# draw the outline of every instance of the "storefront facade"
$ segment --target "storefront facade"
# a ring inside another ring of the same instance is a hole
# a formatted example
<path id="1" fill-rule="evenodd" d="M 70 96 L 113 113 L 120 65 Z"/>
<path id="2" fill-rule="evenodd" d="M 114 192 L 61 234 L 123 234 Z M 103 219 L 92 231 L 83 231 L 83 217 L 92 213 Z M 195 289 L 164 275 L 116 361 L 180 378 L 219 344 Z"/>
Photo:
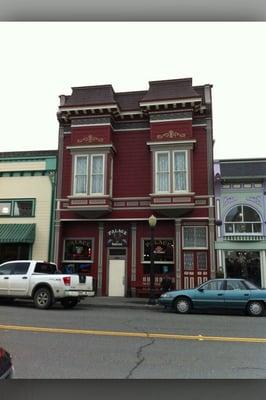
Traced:
<path id="1" fill-rule="evenodd" d="M 217 240 L 215 245 L 217 252 L 217 262 L 218 270 L 227 277 L 248 279 L 256 284 L 260 287 L 266 287 L 266 248 L 265 225 L 265 204 L 266 182 L 266 160 L 262 159 L 247 159 L 243 160 L 224 160 L 216 161 L 214 166 L 215 182 L 216 206 Z"/>
<path id="2" fill-rule="evenodd" d="M 56 167 L 57 151 L 25 151 L 23 152 L 6 152 L 0 153 L 0 185 L 1 189 L 0 204 L 0 263 L 11 260 L 22 259 L 28 259 L 53 260 L 54 222 L 54 214 Z"/>
<path id="3" fill-rule="evenodd" d="M 211 85 L 193 87 L 191 79 L 150 82 L 148 91 L 115 93 L 111 85 L 74 88 L 71 96 L 62 96 L 58 112 L 59 128 L 59 149 L 57 203 L 55 242 L 55 259 L 63 270 L 81 272 L 94 275 L 98 295 L 121 296 L 137 295 L 139 288 L 150 285 L 150 242 L 151 234 L 148 219 L 152 214 L 156 216 L 157 223 L 154 229 L 155 243 L 154 255 L 155 263 L 155 283 L 158 287 L 165 271 L 171 276 L 173 287 L 193 287 L 215 275 L 214 233 L 214 204 L 212 159 L 213 155 L 211 93 Z"/>

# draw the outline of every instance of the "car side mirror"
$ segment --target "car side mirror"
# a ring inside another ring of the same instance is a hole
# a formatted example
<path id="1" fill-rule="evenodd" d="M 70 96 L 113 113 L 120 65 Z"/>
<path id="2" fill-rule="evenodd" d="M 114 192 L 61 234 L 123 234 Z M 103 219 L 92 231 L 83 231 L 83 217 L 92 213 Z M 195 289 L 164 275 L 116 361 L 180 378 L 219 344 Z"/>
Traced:
<path id="1" fill-rule="evenodd" d="M 203 288 L 199 288 L 197 289 L 199 292 L 203 292 L 205 290 Z"/>

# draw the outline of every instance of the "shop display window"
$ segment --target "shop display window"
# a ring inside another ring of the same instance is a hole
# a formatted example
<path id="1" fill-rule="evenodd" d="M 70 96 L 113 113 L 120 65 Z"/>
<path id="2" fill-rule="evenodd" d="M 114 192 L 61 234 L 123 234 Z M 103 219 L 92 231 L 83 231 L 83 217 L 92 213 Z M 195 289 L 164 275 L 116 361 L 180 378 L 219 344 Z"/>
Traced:
<path id="1" fill-rule="evenodd" d="M 168 262 L 174 262 L 174 241 L 171 239 L 155 239 L 154 244 L 154 263 L 159 262 L 163 263 Z M 150 262 L 150 239 L 145 239 L 143 242 L 143 256 L 142 258 L 144 262 Z"/>
<path id="2" fill-rule="evenodd" d="M 160 275 L 162 275 L 166 273 L 171 275 L 174 274 L 174 264 L 154 264 L 154 270 L 155 274 Z M 150 264 L 143 264 L 143 274 L 150 274 Z"/>
<path id="3" fill-rule="evenodd" d="M 64 261 L 92 261 L 93 259 L 92 248 L 93 250 L 93 240 L 91 239 L 66 239 L 64 245 Z"/>

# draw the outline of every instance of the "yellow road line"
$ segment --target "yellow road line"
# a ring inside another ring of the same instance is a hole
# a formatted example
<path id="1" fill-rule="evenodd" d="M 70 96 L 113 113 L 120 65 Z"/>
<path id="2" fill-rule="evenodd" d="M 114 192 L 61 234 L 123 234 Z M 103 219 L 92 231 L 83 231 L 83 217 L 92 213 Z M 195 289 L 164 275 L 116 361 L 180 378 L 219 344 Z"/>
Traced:
<path id="1" fill-rule="evenodd" d="M 242 337 L 232 337 L 214 336 L 192 335 L 165 334 L 161 333 L 132 332 L 114 331 L 97 330 L 77 329 L 54 328 L 42 327 L 27 326 L 11 325 L 0 325 L 0 330 L 13 330 L 18 331 L 39 332 L 48 333 L 71 334 L 91 335 L 106 336 L 126 337 L 149 338 L 161 339 L 184 340 L 209 341 L 226 342 L 234 342 L 257 343 L 266 343 L 266 338 Z"/>

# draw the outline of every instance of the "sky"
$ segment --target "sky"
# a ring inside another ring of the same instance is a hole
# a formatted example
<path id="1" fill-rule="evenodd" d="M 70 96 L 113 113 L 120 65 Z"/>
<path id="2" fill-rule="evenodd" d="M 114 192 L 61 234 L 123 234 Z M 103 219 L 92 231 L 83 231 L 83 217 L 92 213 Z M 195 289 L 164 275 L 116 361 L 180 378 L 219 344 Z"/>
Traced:
<path id="1" fill-rule="evenodd" d="M 266 80 L 266 22 L 0 22 L 0 108 L 1 112 L 0 151 L 49 150 L 58 149 L 58 122 L 56 116 L 59 104 L 59 94 L 71 95 L 72 87 L 81 86 L 111 84 L 116 92 L 143 90 L 148 90 L 149 81 L 192 77 L 194 85 L 212 84 L 214 155 L 214 159 L 249 158 L 266 158 L 265 106 Z"/>

